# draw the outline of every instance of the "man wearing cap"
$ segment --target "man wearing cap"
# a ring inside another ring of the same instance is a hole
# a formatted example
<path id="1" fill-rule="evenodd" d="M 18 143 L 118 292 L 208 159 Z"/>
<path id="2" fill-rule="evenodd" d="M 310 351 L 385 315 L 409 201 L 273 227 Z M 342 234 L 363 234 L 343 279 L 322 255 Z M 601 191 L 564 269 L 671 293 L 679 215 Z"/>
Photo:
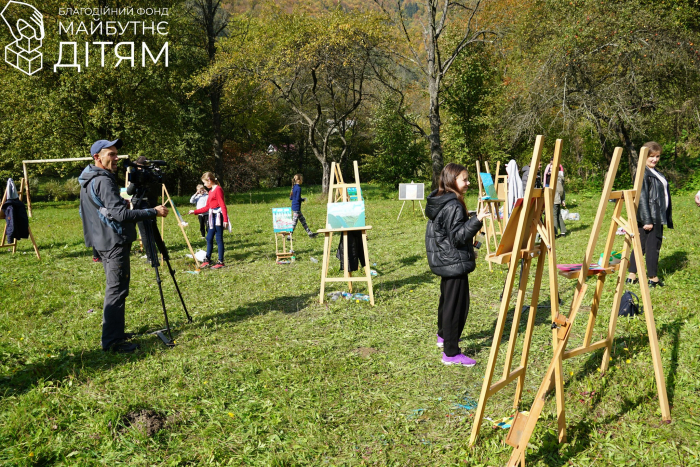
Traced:
<path id="1" fill-rule="evenodd" d="M 130 252 L 132 243 L 136 238 L 136 223 L 143 220 L 167 216 L 168 210 L 163 205 L 152 209 L 130 209 L 127 201 L 121 197 L 115 174 L 117 170 L 118 151 L 122 146 L 122 141 L 118 139 L 114 141 L 102 140 L 96 141 L 92 146 L 90 152 L 96 164 L 87 166 L 78 178 L 81 186 L 80 199 L 80 215 L 82 220 L 86 246 L 93 247 L 99 251 L 106 277 L 106 286 L 104 302 L 101 345 L 103 349 L 119 352 L 134 352 L 139 346 L 126 341 L 131 336 L 125 333 L 125 300 L 129 292 L 130 266 Z"/>

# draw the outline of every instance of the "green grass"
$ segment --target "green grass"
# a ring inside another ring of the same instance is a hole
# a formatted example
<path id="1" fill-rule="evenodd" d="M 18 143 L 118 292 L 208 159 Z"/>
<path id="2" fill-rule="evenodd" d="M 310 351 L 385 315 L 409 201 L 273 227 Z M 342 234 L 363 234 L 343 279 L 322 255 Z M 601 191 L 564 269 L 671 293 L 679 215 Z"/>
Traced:
<path id="1" fill-rule="evenodd" d="M 481 258 L 471 278 L 471 306 L 462 348 L 479 363 L 471 369 L 442 366 L 435 340 L 439 279 L 428 271 L 423 240 L 425 221 L 409 209 L 396 221 L 401 204 L 392 194 L 367 186 L 367 222 L 374 227 L 369 236 L 369 256 L 379 274 L 374 280 L 377 305 L 341 301 L 318 305 L 320 265 L 309 260 L 322 258 L 322 240 L 296 236 L 297 261 L 290 265 L 276 265 L 270 208 L 288 206 L 288 188 L 230 196 L 229 214 L 234 221 L 234 232 L 225 235 L 227 268 L 193 275 L 185 243 L 173 218 L 168 217 L 164 235 L 194 324 L 186 323 L 169 275 L 163 279 L 168 309 L 178 345 L 170 350 L 151 334 L 137 339 L 143 348 L 134 355 L 103 354 L 99 344 L 104 273 L 84 245 L 76 202 L 35 204 L 32 226 L 43 256 L 39 263 L 26 240 L 15 255 L 0 250 L 0 464 L 5 465 L 484 465 L 504 465 L 512 449 L 501 443 L 507 433 L 485 420 L 476 448 L 466 448 L 474 411 L 454 407 L 468 396 L 477 400 L 493 335 L 505 267 L 496 266 L 492 273 Z M 651 291 L 673 419 L 671 425 L 661 423 L 644 320 L 620 320 L 610 370 L 603 378 L 597 370 L 603 353 L 599 351 L 564 362 L 569 442 L 557 445 L 553 400 L 549 399 L 528 450 L 528 465 L 700 465 L 700 362 L 700 320 L 696 314 L 699 292 L 698 210 L 689 194 L 674 196 L 676 230 L 667 230 L 661 255 L 661 275 L 668 287 Z M 127 301 L 127 330 L 141 332 L 161 328 L 163 320 L 153 270 L 134 253 L 130 296 Z M 563 263 L 581 262 L 598 201 L 593 197 L 569 195 L 570 208 L 583 220 L 568 223 L 572 236 L 557 241 L 558 260 Z M 522 407 L 528 410 L 552 354 L 549 309 L 539 309 Z M 168 420 L 153 437 L 127 425 L 127 413 L 149 408 Z M 304 213 L 312 229 L 322 228 L 326 207 L 317 187 L 306 187 Z M 511 414 L 514 383 L 488 401 L 486 415 L 495 420 Z M 612 296 L 612 280 L 603 299 L 596 338 L 606 330 Z M 568 310 L 575 282 L 560 278 L 560 292 Z M 187 230 L 195 247 L 203 248 L 194 215 Z M 573 332 L 572 347 L 581 340 L 587 313 L 582 313 Z M 539 303 L 547 305 L 550 291 L 545 280 Z M 182 198 L 180 213 L 188 210 Z"/>

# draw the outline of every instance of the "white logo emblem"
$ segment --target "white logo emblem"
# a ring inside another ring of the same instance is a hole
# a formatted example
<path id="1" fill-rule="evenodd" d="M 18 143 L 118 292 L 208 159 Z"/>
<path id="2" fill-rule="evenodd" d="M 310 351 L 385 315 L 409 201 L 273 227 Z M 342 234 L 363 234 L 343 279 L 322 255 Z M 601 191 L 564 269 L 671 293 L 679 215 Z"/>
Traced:
<path id="1" fill-rule="evenodd" d="M 30 76 L 42 69 L 43 63 L 43 56 L 39 49 L 41 48 L 44 36 L 44 28 L 43 15 L 32 5 L 14 0 L 10 0 L 0 14 L 7 25 L 15 41 L 5 47 L 5 62 Z"/>

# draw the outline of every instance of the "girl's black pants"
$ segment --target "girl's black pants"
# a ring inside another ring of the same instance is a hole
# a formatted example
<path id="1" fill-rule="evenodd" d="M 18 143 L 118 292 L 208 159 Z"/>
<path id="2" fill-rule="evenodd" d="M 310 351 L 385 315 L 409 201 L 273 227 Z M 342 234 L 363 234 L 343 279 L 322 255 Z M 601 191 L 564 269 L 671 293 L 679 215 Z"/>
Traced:
<path id="1" fill-rule="evenodd" d="M 468 275 L 461 276 L 452 278 L 442 277 L 440 287 L 441 295 L 440 295 L 438 311 L 438 335 L 444 339 L 444 352 L 446 356 L 451 357 L 462 353 L 458 343 L 465 326 L 469 308 L 469 288 Z"/>

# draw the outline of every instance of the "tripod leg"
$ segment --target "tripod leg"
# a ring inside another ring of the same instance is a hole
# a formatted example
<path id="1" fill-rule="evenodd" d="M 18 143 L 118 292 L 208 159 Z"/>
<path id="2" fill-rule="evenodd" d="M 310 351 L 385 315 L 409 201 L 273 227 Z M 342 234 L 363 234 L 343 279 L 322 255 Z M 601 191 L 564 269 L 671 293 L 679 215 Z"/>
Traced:
<path id="1" fill-rule="evenodd" d="M 189 323 L 193 322 L 193 321 L 187 310 L 186 305 L 183 298 L 175 277 L 175 270 L 171 267 L 170 262 L 168 257 L 165 261 L 168 267 L 171 276 L 177 292 L 180 299 L 187 318 Z M 167 321 L 167 315 L 166 318 Z"/>
<path id="2" fill-rule="evenodd" d="M 162 331 L 158 331 L 156 334 L 163 340 L 165 344 L 170 346 L 174 345 L 172 341 L 172 336 L 168 318 L 166 309 L 162 287 L 162 281 L 160 277 L 159 271 L 157 267 L 155 267 L 156 278 L 159 290 L 161 300 L 161 304 L 163 309 L 166 327 L 163 331 L 167 331 L 169 339 L 168 341 Z"/>

